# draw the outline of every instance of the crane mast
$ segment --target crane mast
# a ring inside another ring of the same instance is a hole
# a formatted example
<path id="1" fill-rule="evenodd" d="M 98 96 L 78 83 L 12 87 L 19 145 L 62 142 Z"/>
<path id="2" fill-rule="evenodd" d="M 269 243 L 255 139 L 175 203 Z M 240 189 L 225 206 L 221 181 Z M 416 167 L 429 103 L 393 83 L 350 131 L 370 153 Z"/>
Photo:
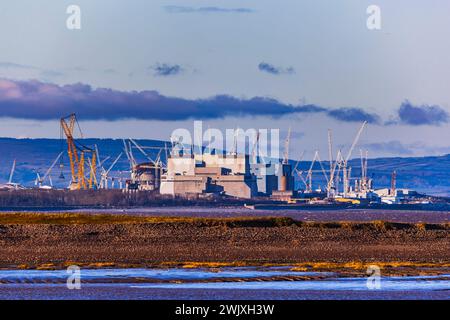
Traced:
<path id="1" fill-rule="evenodd" d="M 291 128 L 289 127 L 287 135 L 285 142 L 284 148 L 283 163 L 284 164 L 288 164 L 289 160 L 289 149 L 291 133 Z"/>
<path id="2" fill-rule="evenodd" d="M 348 160 L 349 160 L 354 149 L 359 140 L 362 133 L 368 121 L 364 121 L 357 133 L 349 150 L 345 159 L 344 158 L 343 166 L 342 171 L 343 169 L 343 181 L 344 185 L 343 196 L 346 198 L 349 190 L 349 182 L 350 178 L 349 169 L 347 168 Z"/>
<path id="3" fill-rule="evenodd" d="M 96 172 L 96 166 L 97 162 L 95 150 L 76 143 L 74 136 L 75 123 L 78 123 L 75 113 L 60 119 L 61 131 L 65 135 L 67 143 L 67 151 L 70 164 L 71 174 L 71 183 L 69 188 L 72 190 L 91 189 L 94 187 L 94 183 Z M 85 164 L 86 158 L 85 154 L 91 154 L 90 159 L 87 161 L 90 163 L 89 178 L 86 180 L 85 169 Z"/>

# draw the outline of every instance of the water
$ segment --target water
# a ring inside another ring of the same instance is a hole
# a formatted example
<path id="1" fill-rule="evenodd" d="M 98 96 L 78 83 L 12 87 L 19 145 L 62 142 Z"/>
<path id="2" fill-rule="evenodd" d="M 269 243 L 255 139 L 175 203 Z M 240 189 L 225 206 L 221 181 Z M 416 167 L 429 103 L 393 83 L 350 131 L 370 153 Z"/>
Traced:
<path id="1" fill-rule="evenodd" d="M 323 299 L 450 299 L 450 275 L 426 276 L 381 277 L 381 290 L 369 290 L 367 286 L 367 278 L 344 278 L 335 273 L 321 272 L 302 272 L 292 271 L 289 267 L 265 268 L 242 267 L 244 268 L 196 269 L 81 269 L 81 290 L 69 290 L 65 285 L 68 275 L 65 270 L 0 270 L 0 299 L 175 299 Z M 296 281 L 288 281 L 296 276 Z"/>
<path id="2" fill-rule="evenodd" d="M 322 291 L 327 290 L 360 290 L 367 291 L 367 279 L 361 278 L 346 278 L 344 279 L 318 280 L 294 281 L 282 281 L 252 282 L 196 283 L 170 284 L 155 284 L 135 285 L 134 288 L 166 288 L 189 289 L 238 289 L 243 290 L 247 289 L 260 290 L 318 290 Z M 450 290 L 450 280 L 437 280 L 417 278 L 418 279 L 409 279 L 408 276 L 403 278 L 387 278 L 381 279 L 381 289 L 384 291 L 399 291 L 422 290 Z"/>
<path id="3" fill-rule="evenodd" d="M 285 276 L 308 276 L 331 275 L 334 273 L 314 272 L 302 272 L 290 271 L 290 268 L 282 268 L 278 267 L 261 269 L 257 268 L 246 267 L 244 268 L 231 268 L 209 269 L 202 268 L 194 269 L 170 268 L 172 269 L 144 269 L 140 268 L 124 269 L 82 269 L 81 274 L 82 280 L 88 280 L 105 279 L 109 280 L 118 279 L 129 279 L 140 278 L 159 280 L 210 280 L 218 278 L 239 278 L 248 279 L 262 277 Z M 29 281 L 61 280 L 65 281 L 68 276 L 67 270 L 0 270 L 0 280 L 16 282 L 28 280 Z"/>

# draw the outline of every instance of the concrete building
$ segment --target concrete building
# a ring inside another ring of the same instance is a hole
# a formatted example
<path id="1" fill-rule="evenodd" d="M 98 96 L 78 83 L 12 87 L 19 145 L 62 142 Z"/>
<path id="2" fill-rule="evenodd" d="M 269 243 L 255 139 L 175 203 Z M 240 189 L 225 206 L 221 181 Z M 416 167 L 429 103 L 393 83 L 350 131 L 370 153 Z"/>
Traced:
<path id="1" fill-rule="evenodd" d="M 257 187 L 258 195 L 264 196 L 271 195 L 273 191 L 277 190 L 279 183 L 278 184 L 279 177 L 277 176 L 278 170 L 277 171 L 278 164 L 268 163 L 256 163 L 251 165 L 251 172 L 256 178 Z"/>
<path id="2" fill-rule="evenodd" d="M 195 193 L 218 193 L 241 198 L 250 198 L 257 195 L 257 188 L 256 177 L 250 171 L 249 157 L 245 155 L 198 154 L 193 155 L 173 156 L 169 157 L 167 167 L 167 173 L 162 177 L 160 191 L 162 194 L 183 195 Z"/>
<path id="3" fill-rule="evenodd" d="M 407 201 L 411 201 L 417 198 L 420 195 L 415 191 L 407 189 L 397 189 L 397 188 L 393 190 L 388 188 L 382 188 L 384 189 L 379 189 L 374 191 L 374 193 L 378 195 L 383 203 L 393 204 L 400 203 Z"/>

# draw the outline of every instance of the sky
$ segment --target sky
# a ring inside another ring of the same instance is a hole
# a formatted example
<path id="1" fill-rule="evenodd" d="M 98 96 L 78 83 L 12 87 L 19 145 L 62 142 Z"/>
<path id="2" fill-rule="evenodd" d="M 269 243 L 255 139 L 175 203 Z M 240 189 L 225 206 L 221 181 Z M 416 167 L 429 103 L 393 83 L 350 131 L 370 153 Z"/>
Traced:
<path id="1" fill-rule="evenodd" d="M 304 151 L 309 159 L 317 148 L 325 159 L 327 155 L 327 131 L 331 128 L 335 147 L 348 148 L 364 119 L 368 123 L 357 148 L 368 149 L 370 157 L 439 155 L 450 153 L 450 62 L 449 21 L 450 3 L 446 0 L 370 0 L 317 0 L 313 1 L 291 0 L 150 0 L 109 1 L 105 0 L 38 1 L 19 0 L 0 2 L 0 136 L 21 138 L 48 137 L 60 138 L 59 118 L 73 112 L 77 114 L 86 137 L 167 139 L 176 128 L 193 129 L 193 120 L 203 120 L 205 128 L 279 129 L 282 140 L 291 127 L 291 154 L 294 158 Z M 77 5 L 81 10 L 81 29 L 69 30 L 65 22 L 70 17 L 66 12 L 68 5 Z M 366 9 L 372 4 L 380 8 L 381 26 L 380 30 L 368 30 Z"/>

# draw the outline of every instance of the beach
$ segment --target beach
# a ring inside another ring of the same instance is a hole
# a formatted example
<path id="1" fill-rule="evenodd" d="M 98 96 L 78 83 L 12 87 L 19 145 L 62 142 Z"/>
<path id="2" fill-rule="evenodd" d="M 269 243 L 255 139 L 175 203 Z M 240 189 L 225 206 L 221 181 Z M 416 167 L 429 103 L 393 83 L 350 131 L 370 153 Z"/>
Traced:
<path id="1" fill-rule="evenodd" d="M 351 222 L 346 221 L 330 222 L 299 221 L 288 217 L 257 217 L 211 218 L 173 217 L 109 214 L 67 213 L 1 213 L 0 218 L 0 268 L 62 268 L 69 264 L 100 266 L 128 266 L 141 267 L 174 266 L 192 263 L 220 263 L 227 265 L 299 264 L 318 263 L 340 266 L 347 263 L 402 263 L 414 265 L 447 264 L 450 260 L 450 236 L 448 223 L 408 223 L 379 221 Z"/>

